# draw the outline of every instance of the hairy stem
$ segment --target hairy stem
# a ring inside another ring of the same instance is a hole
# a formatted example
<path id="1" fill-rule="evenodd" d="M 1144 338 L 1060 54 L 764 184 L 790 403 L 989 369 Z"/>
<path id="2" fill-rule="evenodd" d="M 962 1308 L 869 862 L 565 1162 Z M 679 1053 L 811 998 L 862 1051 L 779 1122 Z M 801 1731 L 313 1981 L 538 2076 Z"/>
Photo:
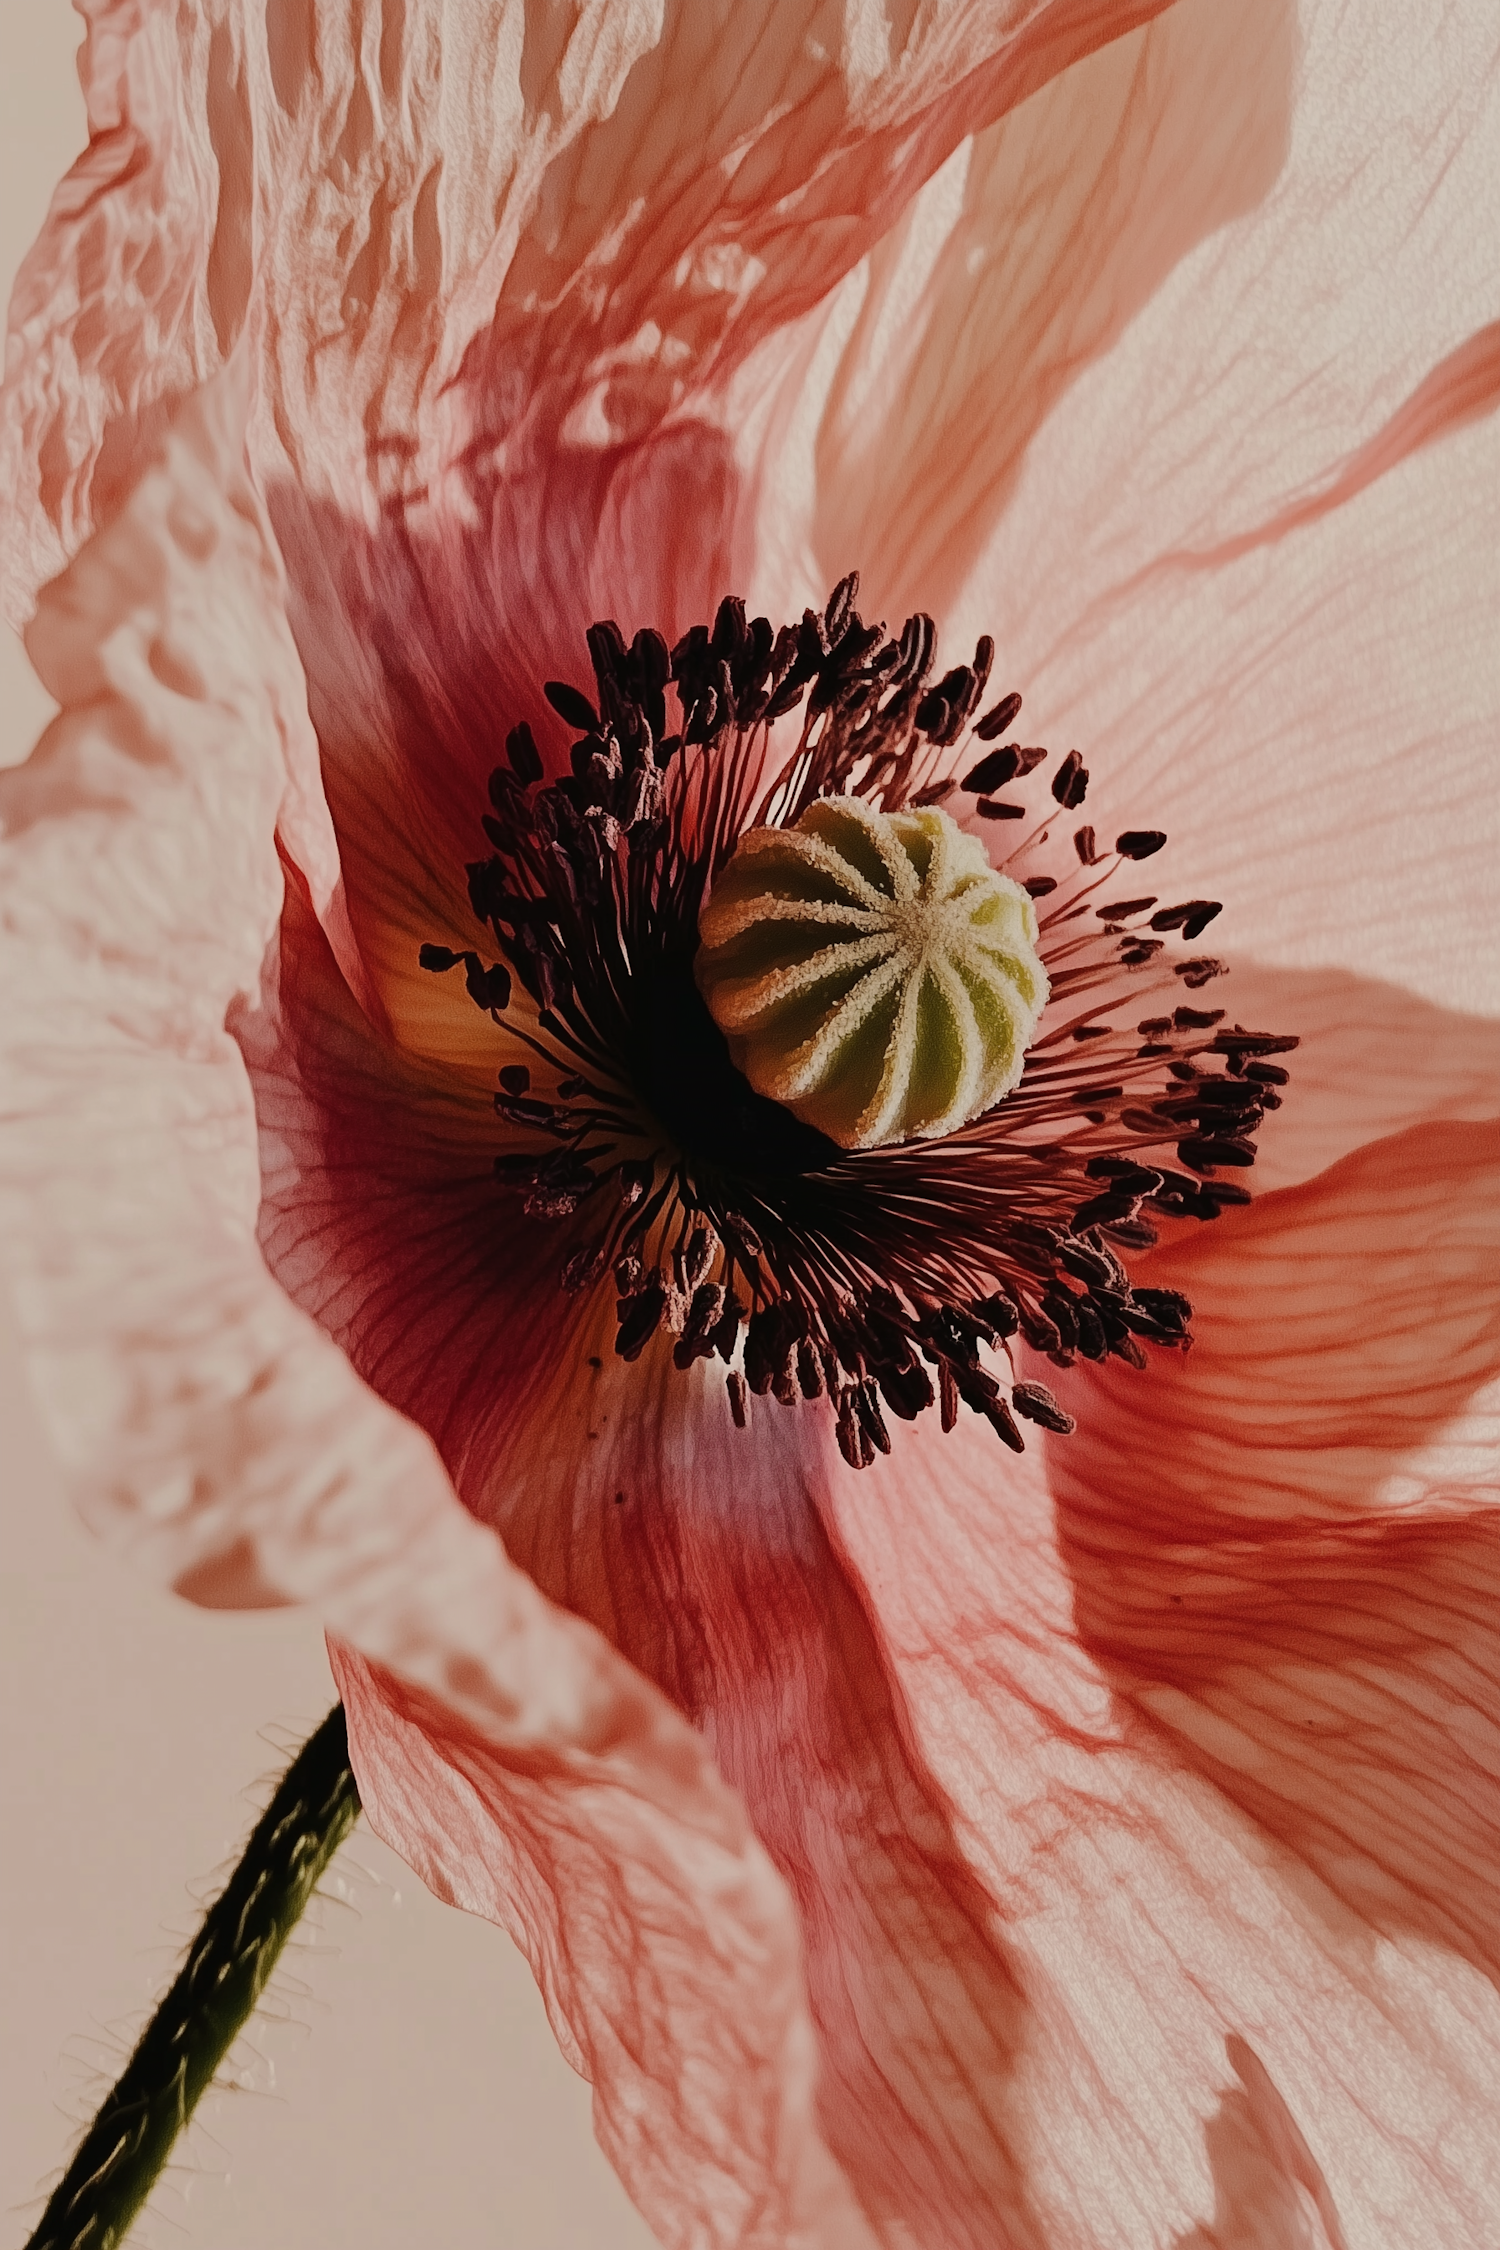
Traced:
<path id="1" fill-rule="evenodd" d="M 224 1892 L 210 1908 L 185 1962 L 88 2130 L 27 2245 L 27 2250 L 116 2250 L 147 2197 L 179 2133 L 253 2009 L 282 1949 L 337 1848 L 357 1819 L 361 1804 L 349 1762 L 345 1712 L 339 1703 L 301 1749 L 258 1823 Z"/>

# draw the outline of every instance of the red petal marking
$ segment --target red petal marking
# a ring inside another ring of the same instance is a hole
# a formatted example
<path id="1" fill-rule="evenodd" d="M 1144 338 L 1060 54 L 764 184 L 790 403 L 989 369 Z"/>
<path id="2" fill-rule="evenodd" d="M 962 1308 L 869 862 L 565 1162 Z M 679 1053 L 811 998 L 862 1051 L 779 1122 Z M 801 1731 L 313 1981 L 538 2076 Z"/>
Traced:
<path id="1" fill-rule="evenodd" d="M 375 537 L 334 510 L 307 506 L 287 485 L 276 487 L 271 508 L 293 587 L 292 609 L 343 871 L 337 904 L 346 917 L 354 954 L 336 947 L 351 984 L 367 977 L 401 1038 L 420 1038 L 434 1006 L 430 980 L 415 965 L 423 940 L 472 945 L 476 934 L 464 889 L 464 863 L 488 849 L 479 827 L 489 771 L 502 760 L 505 731 L 519 716 L 529 718 L 550 771 L 565 770 L 571 732 L 546 704 L 544 681 L 586 673 L 585 630 L 596 615 L 660 627 L 670 637 L 714 604 L 745 558 L 734 551 L 742 494 L 727 442 L 719 431 L 694 423 L 650 438 L 614 457 L 575 450 L 514 474 L 487 496 L 491 514 L 481 530 L 449 526 L 442 543 L 418 543 L 394 523 Z"/>
<path id="2" fill-rule="evenodd" d="M 278 1055 L 249 1049 L 266 1140 L 286 1161 L 266 1171 L 262 1242 L 277 1277 L 336 1335 L 369 1381 L 434 1431 L 471 1505 L 499 1526 L 516 1561 L 608 1636 L 702 1726 L 800 1906 L 824 2075 L 823 2134 L 868 2204 L 955 2246 L 1004 2213 L 1029 2243 L 1020 2163 L 988 2089 L 1005 2083 L 1022 2005 L 986 1900 L 956 1845 L 942 1800 L 905 1749 L 877 1638 L 822 1536 L 796 1462 L 832 1451 L 832 1424 L 757 1401 L 751 1431 L 734 1432 L 717 1378 L 704 1384 L 671 1371 L 665 1349 L 627 1369 L 614 1360 L 606 1296 L 586 1308 L 557 1289 L 559 1247 L 545 1228 L 520 1234 L 488 1176 L 493 1114 L 458 1092 L 434 1099 L 433 1074 L 378 1046 L 341 987 L 316 925 L 290 902 L 283 928 L 282 993 L 291 1039 Z M 396 1846 L 477 1911 L 495 1912 L 518 1854 L 540 1855 L 519 1876 L 525 1944 L 559 1980 L 559 2004 L 598 2073 L 608 2134 L 627 2136 L 633 2078 L 613 2053 L 623 2038 L 650 2081 L 655 2051 L 639 2039 L 641 1928 L 588 1906 L 608 1858 L 582 1811 L 525 1800 L 497 1768 L 454 1830 L 445 1731 L 383 1690 L 355 1724 L 360 1753 Z M 678 2073 L 727 1997 L 687 1952 L 678 1959 L 684 2020 L 660 2046 L 660 2071 Z M 639 2195 L 648 2155 L 617 2137 L 614 2152 Z M 691 2170 L 701 2159 L 679 2141 L 664 2161 Z M 767 1461 L 786 1470 L 782 1498 L 766 1493 Z M 483 1859 L 464 1874 L 478 1823 Z"/>
<path id="3" fill-rule="evenodd" d="M 943 1801 L 907 1751 L 878 1645 L 861 1605 L 827 1549 L 805 1495 L 789 1480 L 776 1526 L 733 1472 L 749 1442 L 727 1431 L 700 1433 L 697 1501 L 677 1477 L 663 1493 L 651 1443 L 606 1453 L 572 1491 L 551 1465 L 516 1502 L 535 1508 L 532 1536 L 510 1515 L 507 1526 L 525 1562 L 581 1608 L 608 1617 L 617 1642 L 661 1678 L 707 1733 L 721 1768 L 745 1793 L 757 1831 L 794 1892 L 819 2043 L 817 2114 L 823 2136 L 878 2226 L 903 2226 L 927 2245 L 1039 2242 L 1005 2093 L 1024 2034 L 1024 2002 L 989 1900 L 964 1860 Z M 776 2151 L 757 2145 L 755 2121 L 775 2059 L 755 2054 L 776 1995 L 733 1990 L 721 1947 L 693 1925 L 713 1907 L 701 1894 L 654 1909 L 645 1875 L 614 1859 L 586 1804 L 468 1769 L 481 1796 L 457 1806 L 440 1769 L 451 1754 L 442 1728 L 394 1729 L 362 1702 L 354 1733 L 383 1803 L 388 1761 L 410 1777 L 391 1838 L 470 1906 L 505 1920 L 528 1950 L 598 2085 L 605 2140 L 658 2225 L 664 2223 L 622 2141 L 644 2111 L 664 2181 L 692 2211 L 712 2208 L 710 2144 L 766 2198 L 775 2192 Z M 743 2075 L 716 2079 L 711 2062 L 731 2009 Z M 553 1428 L 551 1452 L 570 1454 L 566 1433 Z"/>

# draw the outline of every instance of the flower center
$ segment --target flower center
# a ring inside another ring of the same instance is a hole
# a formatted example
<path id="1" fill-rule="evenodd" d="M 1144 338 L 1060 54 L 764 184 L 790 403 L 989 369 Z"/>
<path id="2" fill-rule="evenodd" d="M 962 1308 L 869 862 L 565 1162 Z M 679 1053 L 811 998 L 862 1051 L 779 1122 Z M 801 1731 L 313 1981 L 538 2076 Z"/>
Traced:
<path id="1" fill-rule="evenodd" d="M 1159 830 L 1127 830 L 1102 849 L 1089 824 L 1054 845 L 1055 825 L 1084 802 L 1089 777 L 1076 750 L 1058 764 L 1039 809 L 1023 800 L 1048 751 L 1002 741 L 1022 706 L 1011 692 L 976 720 L 994 655 L 991 640 L 934 683 L 932 620 L 914 616 L 895 639 L 859 618 L 853 577 L 779 634 L 731 598 L 676 645 L 602 621 L 588 632 L 597 698 L 557 681 L 545 692 L 574 739 L 550 774 L 528 723 L 513 726 L 490 784 L 489 855 L 468 866 L 469 905 L 501 958 L 425 944 L 422 965 L 440 973 L 460 965 L 498 1040 L 499 1187 L 521 1199 L 517 1224 L 557 1229 L 561 1286 L 589 1293 L 614 1276 L 618 1356 L 632 1362 L 667 1336 L 676 1368 L 719 1358 L 735 1424 L 746 1425 L 752 1395 L 830 1403 L 844 1459 L 861 1468 L 891 1445 L 884 1414 L 911 1420 L 938 1403 L 945 1431 L 965 1405 L 1019 1451 L 1018 1420 L 1071 1429 L 1053 1394 L 1010 1364 L 1016 1337 L 1060 1366 L 1114 1356 L 1144 1367 L 1143 1343 L 1184 1348 L 1191 1308 L 1174 1292 L 1133 1285 L 1119 1254 L 1150 1246 L 1160 1220 L 1209 1219 L 1249 1197 L 1230 1173 L 1254 1163 L 1254 1134 L 1288 1074 L 1267 1058 L 1297 1044 L 1181 1000 L 1223 973 L 1219 960 L 1173 954 L 1219 913 L 1217 902 L 1098 895 L 1167 841 Z M 1010 842 L 1001 866 L 940 805 L 963 800 Z"/>
<path id="2" fill-rule="evenodd" d="M 790 829 L 756 828 L 742 839 L 717 881 L 701 920 L 695 978 L 750 1085 L 845 1148 L 873 1148 L 911 1138 L 940 1138 L 990 1108 L 1016 1084 L 1049 987 L 1036 947 L 1036 908 L 1020 885 L 992 870 L 981 843 L 936 808 L 887 815 L 854 796 L 819 798 Z"/>

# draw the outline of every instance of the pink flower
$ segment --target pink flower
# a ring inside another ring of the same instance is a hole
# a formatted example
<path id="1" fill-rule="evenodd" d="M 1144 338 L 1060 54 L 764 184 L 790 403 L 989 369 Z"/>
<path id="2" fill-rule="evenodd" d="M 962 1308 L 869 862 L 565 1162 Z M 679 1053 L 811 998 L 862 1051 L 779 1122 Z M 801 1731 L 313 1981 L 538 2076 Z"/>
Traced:
<path id="1" fill-rule="evenodd" d="M 369 11 L 93 0 L 84 71 L 94 138 L 57 198 L 13 304 L 3 462 L 11 575 L 34 661 L 63 710 L 4 797 L 8 1223 L 41 1389 L 96 1527 L 198 1602 L 322 1604 L 368 1815 L 439 1893 L 507 1924 L 530 1953 L 565 2051 L 594 2080 L 600 2139 L 664 2242 L 733 2245 L 1486 2245 L 1494 2236 L 1496 1710 L 1493 1246 L 1497 1193 L 1492 931 L 1495 549 L 1491 507 L 1500 352 L 1478 212 L 1493 205 L 1495 65 L 1485 26 L 1307 6 L 808 8 L 393 6 Z M 559 1296 L 553 1246 L 488 1188 L 494 1058 L 483 1018 L 416 966 L 422 942 L 474 943 L 460 884 L 499 736 L 577 669 L 591 618 L 680 632 L 732 589 L 787 617 L 857 564 L 869 615 L 933 609 L 956 639 L 993 627 L 1040 738 L 1088 745 L 1100 833 L 1159 821 L 1189 892 L 1224 898 L 1234 1016 L 1301 1034 L 1294 1099 L 1266 1125 L 1259 1202 L 1133 1261 L 1135 1280 L 1192 1298 L 1194 1352 L 1057 1378 L 1079 1431 L 1011 1455 L 977 1417 L 895 1426 L 890 1459 L 846 1470 L 826 1413 L 761 1407 L 741 1436 L 699 1367 L 615 1360 L 610 1295 Z"/>

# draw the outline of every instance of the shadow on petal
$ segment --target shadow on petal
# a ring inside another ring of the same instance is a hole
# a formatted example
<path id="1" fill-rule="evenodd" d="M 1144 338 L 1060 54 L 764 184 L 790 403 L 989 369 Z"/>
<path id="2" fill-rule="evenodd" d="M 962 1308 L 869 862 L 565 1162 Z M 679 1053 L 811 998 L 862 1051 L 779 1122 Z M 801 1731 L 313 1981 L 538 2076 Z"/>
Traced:
<path id="1" fill-rule="evenodd" d="M 1285 1060 L 1291 1079 L 1282 1107 L 1262 1127 L 1253 1182 L 1257 1196 L 1310 1179 L 1372 1141 L 1389 1138 L 1420 1122 L 1481 1122 L 1500 1115 L 1500 1022 L 1439 1007 L 1409 991 L 1335 967 L 1294 972 L 1235 960 L 1230 978 L 1212 989 L 1233 1021 L 1297 1035 L 1303 1044 Z"/>
<path id="2" fill-rule="evenodd" d="M 1166 554 L 1155 567 L 1162 570 L 1184 565 L 1198 569 L 1220 567 L 1259 546 L 1269 546 L 1349 502 L 1415 452 L 1495 411 L 1500 402 L 1500 322 L 1480 327 L 1437 364 L 1381 428 L 1343 463 L 1324 489 L 1284 507 L 1264 523 L 1206 550 Z"/>
<path id="3" fill-rule="evenodd" d="M 1494 1476 L 1494 1381 L 1500 1374 L 1500 1316 L 1492 1289 L 1500 1224 L 1500 1126 L 1434 1122 L 1362 1148 L 1327 1171 L 1150 1258 L 1149 1276 L 1192 1297 L 1198 1344 L 1145 1382 L 1092 1373 L 1069 1390 L 1082 1427 L 1051 1459 L 1063 1554 L 1074 1582 L 1078 1635 L 1127 1698 L 1169 1731 L 1175 1747 L 1378 1931 L 1414 1931 L 1496 1974 L 1500 1967 L 1500 1890 L 1495 1781 L 1500 1769 L 1500 1499 Z"/>
<path id="4" fill-rule="evenodd" d="M 939 610 L 958 595 L 1003 509 L 1031 440 L 1067 388 L 1109 349 L 1175 267 L 1214 232 L 1257 207 L 1273 188 L 1288 150 L 1298 32 L 1290 5 L 1228 10 L 1212 0 L 1186 0 L 1058 77 L 975 140 L 958 214 L 912 307 L 903 306 L 905 229 L 872 252 L 869 288 L 842 361 L 819 444 L 819 553 L 861 563 L 872 597 L 899 614 L 916 603 Z M 1008 370 L 1003 387 L 992 380 L 997 360 Z"/>
<path id="5" fill-rule="evenodd" d="M 1210 2221 L 1177 2238 L 1172 2250 L 1257 2250 L 1272 2243 L 1280 2250 L 1347 2250 L 1347 2240 L 1324 2175 L 1263 2063 L 1244 2039 L 1232 2033 L 1226 2041 L 1227 2056 L 1240 2083 L 1223 2094 L 1217 2111 L 1205 2127 L 1205 2140 L 1214 2182 L 1216 2207 Z"/>
<path id="6" fill-rule="evenodd" d="M 462 369 L 475 403 L 475 455 L 508 438 L 537 407 L 558 429 L 572 415 L 626 443 L 659 424 L 696 385 L 723 380 L 758 348 L 820 306 L 869 249 L 895 228 L 920 188 L 963 142 L 1165 11 L 1172 0 L 1051 0 L 1003 25 L 960 7 L 936 18 L 907 1 L 853 20 L 819 0 L 792 10 L 744 7 L 715 19 L 684 0 L 667 0 L 657 37 L 637 56 L 608 111 L 565 140 L 546 169 L 538 201 L 551 223 L 524 236 L 506 275 L 492 323 L 470 343 Z"/>
<path id="7" fill-rule="evenodd" d="M 756 1830 L 791 1889 L 801 1917 L 807 1982 L 821 2052 L 820 2115 L 825 2138 L 879 2225 L 911 2228 L 915 2240 L 956 2245 L 998 2234 L 1018 2250 L 1044 2239 L 1027 2203 L 1025 2148 L 1011 2121 L 1010 2083 L 1026 2042 L 1027 2004 L 993 1901 L 964 1858 L 947 1802 L 913 1747 L 878 1626 L 826 1535 L 809 1491 L 828 1471 L 807 1466 L 821 1432 L 769 1399 L 758 1403 L 747 1438 L 732 1431 L 717 1384 L 698 1394 L 669 1368 L 624 1370 L 615 1363 L 598 1374 L 587 1419 L 599 1441 L 575 1448 L 565 1407 L 516 1436 L 495 1481 L 506 1545 L 534 1576 L 591 1619 L 707 1733 L 720 1768 L 743 1795 Z"/>

